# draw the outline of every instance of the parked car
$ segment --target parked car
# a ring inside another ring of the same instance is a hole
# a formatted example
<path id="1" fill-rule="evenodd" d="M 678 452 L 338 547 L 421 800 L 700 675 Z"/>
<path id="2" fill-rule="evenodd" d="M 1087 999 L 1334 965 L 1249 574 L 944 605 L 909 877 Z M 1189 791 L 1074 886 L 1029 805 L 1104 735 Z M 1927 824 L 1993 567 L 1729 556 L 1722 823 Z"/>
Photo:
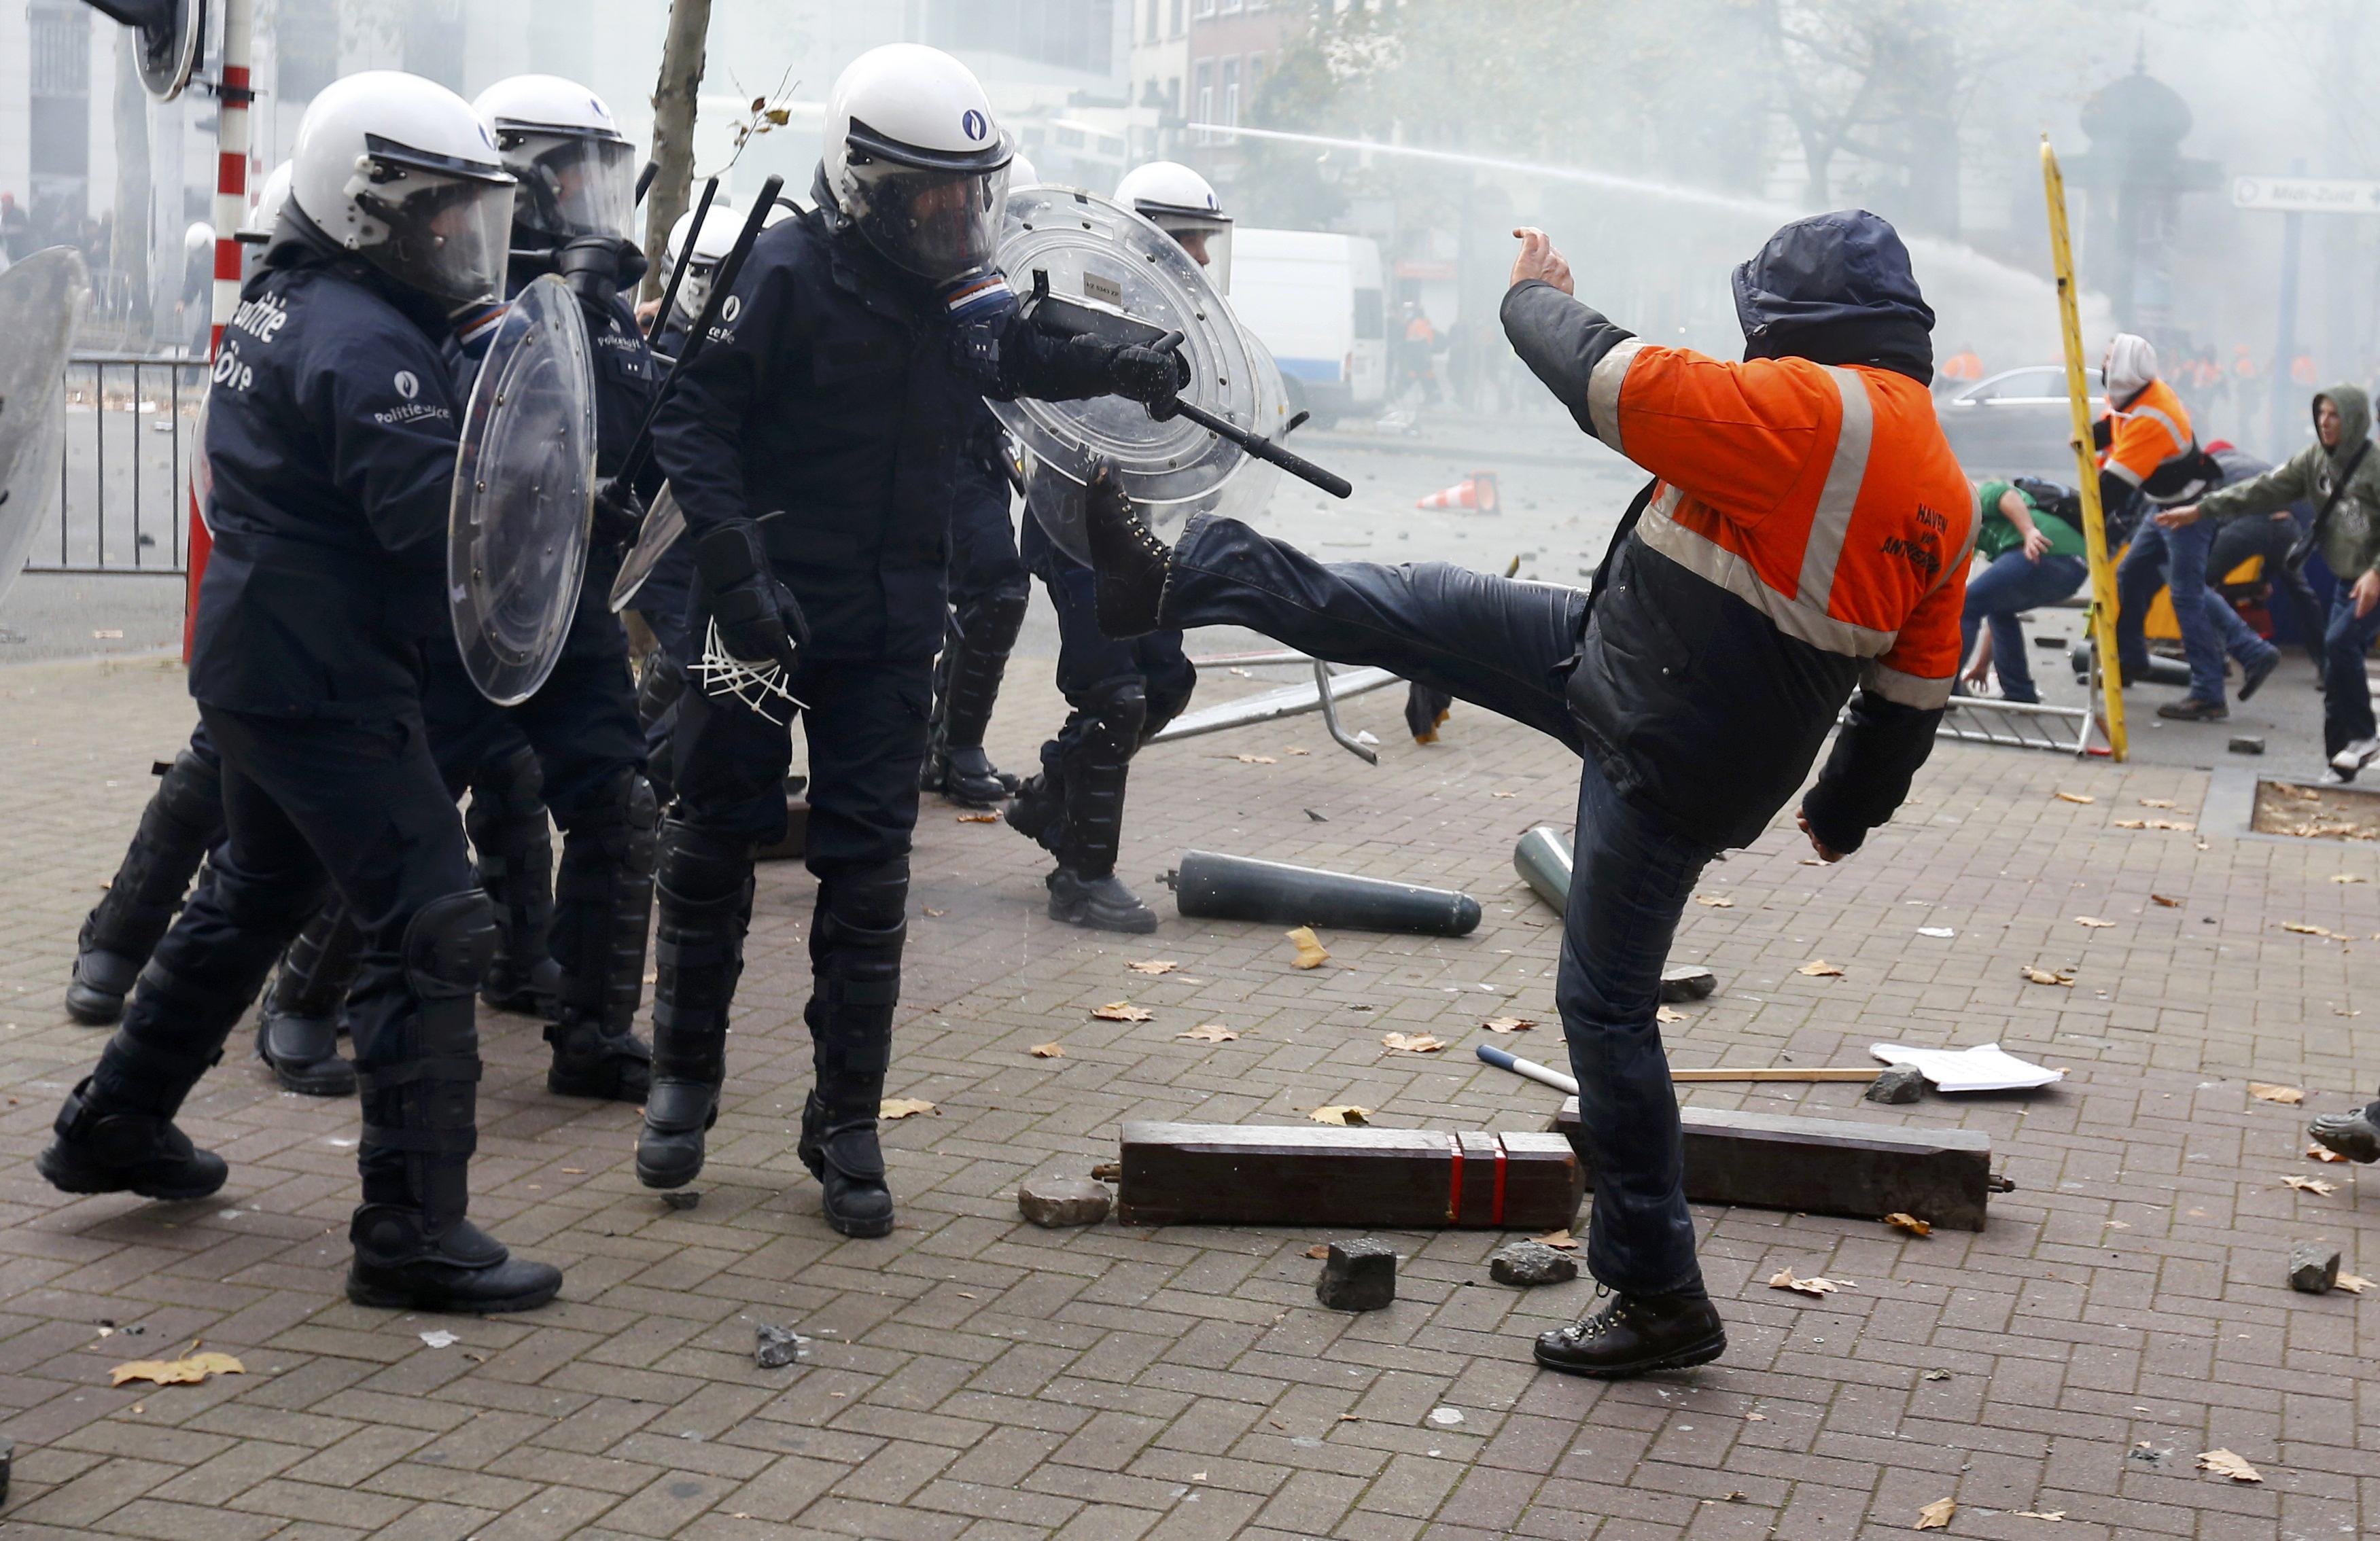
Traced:
<path id="1" fill-rule="evenodd" d="M 2071 483 L 2075 474 L 2070 412 L 2063 365 L 2039 365 L 2002 371 L 1935 398 L 1937 415 L 1947 439 L 1961 465 L 1971 476 L 2033 475 Z M 2084 371 L 2093 394 L 2089 407 L 2095 416 L 2105 407 L 2099 370 L 2093 368 Z"/>
<path id="2" fill-rule="evenodd" d="M 1340 417 L 1378 410 L 1389 390 L 1381 261 L 1377 244 L 1367 237 L 1316 232 L 1244 228 L 1233 233 L 1230 303 L 1241 325 L 1272 353 L 1285 382 L 1292 411 L 1310 411 L 1316 427 L 1327 427 Z"/>

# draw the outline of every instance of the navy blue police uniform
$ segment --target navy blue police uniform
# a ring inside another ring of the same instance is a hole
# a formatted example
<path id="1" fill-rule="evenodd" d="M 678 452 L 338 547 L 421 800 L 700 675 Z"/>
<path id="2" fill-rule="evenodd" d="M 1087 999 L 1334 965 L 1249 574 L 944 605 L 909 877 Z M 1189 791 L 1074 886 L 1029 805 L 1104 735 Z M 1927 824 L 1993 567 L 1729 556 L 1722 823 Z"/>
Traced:
<path id="1" fill-rule="evenodd" d="M 1030 586 L 1010 510 L 1013 487 L 1002 431 L 989 406 L 979 397 L 966 403 L 967 421 L 950 521 L 950 619 L 934 678 L 935 699 L 924 785 L 968 807 L 988 806 L 1014 786 L 1014 780 L 1000 777 L 981 752 L 989 721 L 1029 602 Z"/>

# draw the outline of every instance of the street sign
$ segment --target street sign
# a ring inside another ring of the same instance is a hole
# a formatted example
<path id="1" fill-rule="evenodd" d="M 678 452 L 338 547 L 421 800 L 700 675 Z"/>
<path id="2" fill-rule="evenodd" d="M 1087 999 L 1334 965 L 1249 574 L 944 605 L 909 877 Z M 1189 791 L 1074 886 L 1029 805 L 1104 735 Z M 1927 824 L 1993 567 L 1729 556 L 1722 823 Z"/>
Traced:
<path id="1" fill-rule="evenodd" d="M 2334 213 L 2357 214 L 2380 212 L 2380 181 L 2276 176 L 2238 177 L 2233 183 L 2232 200 L 2237 208 L 2289 213 Z"/>

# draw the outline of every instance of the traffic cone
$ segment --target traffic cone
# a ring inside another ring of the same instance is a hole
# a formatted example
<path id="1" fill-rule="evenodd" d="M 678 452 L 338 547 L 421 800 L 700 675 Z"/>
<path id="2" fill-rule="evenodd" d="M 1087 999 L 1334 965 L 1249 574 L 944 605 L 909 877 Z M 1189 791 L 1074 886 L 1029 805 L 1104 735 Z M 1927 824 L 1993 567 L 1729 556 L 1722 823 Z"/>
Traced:
<path id="1" fill-rule="evenodd" d="M 1417 500 L 1416 508 L 1427 510 L 1461 508 L 1487 514 L 1500 513 L 1500 504 L 1495 473 L 1479 471 L 1452 487 Z"/>

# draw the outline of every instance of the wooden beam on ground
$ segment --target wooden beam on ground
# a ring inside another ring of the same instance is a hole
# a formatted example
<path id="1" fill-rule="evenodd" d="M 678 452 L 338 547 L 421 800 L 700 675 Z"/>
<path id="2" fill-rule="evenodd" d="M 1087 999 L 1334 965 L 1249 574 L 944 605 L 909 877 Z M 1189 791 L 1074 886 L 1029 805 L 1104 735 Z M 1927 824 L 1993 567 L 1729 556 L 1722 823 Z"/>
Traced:
<path id="1" fill-rule="evenodd" d="M 1866 1083 L 1874 1081 L 1885 1067 L 1880 1065 L 1839 1067 L 1716 1067 L 1688 1068 L 1671 1067 L 1670 1077 L 1674 1083 L 1730 1083 L 1752 1082 L 1786 1083 Z"/>
<path id="2" fill-rule="evenodd" d="M 1995 1190 L 1988 1136 L 1970 1130 L 1907 1127 L 1865 1122 L 1687 1107 L 1682 1109 L 1686 1197 L 1691 1201 L 1876 1219 L 1894 1212 L 1907 1213 L 1938 1227 L 1985 1230 L 1987 1194 Z M 1588 1187 L 1593 1185 L 1591 1157 L 1580 1143 L 1577 1098 L 1566 1098 L 1552 1127 L 1574 1144 Z"/>
<path id="3" fill-rule="evenodd" d="M 1572 1224 L 1584 1194 L 1583 1168 L 1569 1141 L 1556 1133 L 1460 1133 L 1311 1125 L 1248 1126 L 1135 1122 L 1123 1124 L 1117 1217 L 1127 1224 L 1212 1223 L 1369 1228 L 1557 1229 Z"/>

